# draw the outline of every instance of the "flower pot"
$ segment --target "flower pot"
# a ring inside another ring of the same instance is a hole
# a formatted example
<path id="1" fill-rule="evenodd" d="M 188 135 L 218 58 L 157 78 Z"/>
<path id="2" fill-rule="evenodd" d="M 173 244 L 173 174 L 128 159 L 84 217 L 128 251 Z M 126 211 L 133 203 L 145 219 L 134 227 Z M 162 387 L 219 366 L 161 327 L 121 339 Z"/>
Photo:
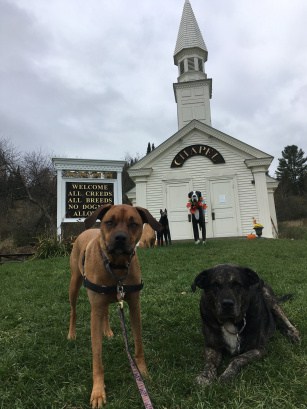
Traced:
<path id="1" fill-rule="evenodd" d="M 258 227 L 253 229 L 255 230 L 257 236 L 258 236 L 259 239 L 262 235 L 262 233 L 263 227 Z"/>

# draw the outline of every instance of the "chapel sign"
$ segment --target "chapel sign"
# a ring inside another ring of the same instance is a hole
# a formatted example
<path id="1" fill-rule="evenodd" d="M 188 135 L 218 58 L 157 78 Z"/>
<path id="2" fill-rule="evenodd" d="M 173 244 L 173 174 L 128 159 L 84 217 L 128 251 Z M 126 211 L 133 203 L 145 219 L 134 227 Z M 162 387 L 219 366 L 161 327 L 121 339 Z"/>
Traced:
<path id="1" fill-rule="evenodd" d="M 53 163 L 57 173 L 57 228 L 58 236 L 61 237 L 66 224 L 75 223 L 79 223 L 89 216 L 98 208 L 107 204 L 116 205 L 122 203 L 122 172 L 126 161 L 111 160 L 68 158 L 52 158 Z"/>
<path id="2" fill-rule="evenodd" d="M 190 158 L 194 156 L 199 155 L 204 156 L 211 160 L 215 164 L 221 164 L 226 162 L 223 157 L 216 149 L 212 147 L 207 145 L 197 144 L 198 145 L 193 145 L 186 147 L 176 154 L 171 164 L 171 168 L 177 168 L 182 167 L 185 161 Z"/>
<path id="3" fill-rule="evenodd" d="M 114 204 L 114 194 L 113 183 L 99 183 L 89 182 L 91 183 L 84 182 L 80 183 L 76 182 L 66 182 L 66 211 L 65 218 L 82 218 L 87 217 L 95 210 L 99 207 L 105 204 Z"/>

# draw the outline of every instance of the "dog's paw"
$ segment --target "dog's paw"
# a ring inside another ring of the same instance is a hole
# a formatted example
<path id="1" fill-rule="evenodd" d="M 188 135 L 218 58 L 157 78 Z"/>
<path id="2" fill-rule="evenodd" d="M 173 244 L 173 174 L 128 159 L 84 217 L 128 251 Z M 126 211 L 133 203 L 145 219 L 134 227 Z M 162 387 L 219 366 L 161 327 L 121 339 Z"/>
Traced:
<path id="1" fill-rule="evenodd" d="M 90 402 L 92 409 L 99 409 L 103 407 L 106 403 L 107 402 L 106 399 L 105 389 L 103 388 L 93 388 L 93 390 L 91 396 Z"/>
<path id="2" fill-rule="evenodd" d="M 114 334 L 110 327 L 108 328 L 103 331 L 103 335 L 108 338 L 112 338 L 114 335 Z"/>
<path id="3" fill-rule="evenodd" d="M 206 386 L 211 384 L 214 380 L 216 378 L 209 376 L 205 373 L 202 373 L 196 377 L 196 381 L 198 385 L 202 386 Z"/>
<path id="4" fill-rule="evenodd" d="M 71 341 L 75 341 L 76 339 L 76 333 L 74 332 L 69 331 L 68 335 L 67 336 L 67 340 Z"/>
<path id="5" fill-rule="evenodd" d="M 231 381 L 235 375 L 231 370 L 227 370 L 227 369 L 219 376 L 218 381 L 224 383 Z"/>
<path id="6" fill-rule="evenodd" d="M 135 361 L 137 365 L 138 369 L 142 376 L 146 378 L 150 378 L 147 368 L 146 364 L 143 358 L 139 358 L 135 357 Z"/>
<path id="7" fill-rule="evenodd" d="M 300 335 L 298 330 L 295 328 L 291 329 L 288 329 L 287 334 L 288 338 L 294 343 L 300 343 L 301 341 Z"/>

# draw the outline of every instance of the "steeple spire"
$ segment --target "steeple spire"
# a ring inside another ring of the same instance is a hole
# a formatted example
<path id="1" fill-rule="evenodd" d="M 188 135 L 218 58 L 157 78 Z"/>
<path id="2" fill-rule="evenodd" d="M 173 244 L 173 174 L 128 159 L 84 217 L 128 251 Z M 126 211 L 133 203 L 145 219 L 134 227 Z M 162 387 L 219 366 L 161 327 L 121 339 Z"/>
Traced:
<path id="1" fill-rule="evenodd" d="M 188 49 L 196 48 L 202 55 L 206 62 L 208 51 L 197 22 L 195 17 L 189 0 L 185 0 L 183 11 L 178 34 L 176 45 L 174 53 L 174 59 L 175 65 L 178 65 L 178 61 L 180 58 L 180 54 L 183 50 Z"/>
<path id="2" fill-rule="evenodd" d="M 177 103 L 178 125 L 179 129 L 184 126 L 192 120 L 196 119 L 211 126 L 210 100 L 212 92 L 212 80 L 207 78 L 205 70 L 205 63 L 207 60 L 208 52 L 189 0 L 185 0 L 176 44 L 174 52 L 174 63 L 178 68 L 178 82 L 174 84 L 175 99 Z"/>

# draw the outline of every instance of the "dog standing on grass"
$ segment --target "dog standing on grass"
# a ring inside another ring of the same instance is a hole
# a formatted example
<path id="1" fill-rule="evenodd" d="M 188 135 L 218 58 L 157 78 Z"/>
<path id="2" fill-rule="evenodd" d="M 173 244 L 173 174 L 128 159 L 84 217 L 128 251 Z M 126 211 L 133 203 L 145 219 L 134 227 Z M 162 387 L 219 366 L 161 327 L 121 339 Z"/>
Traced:
<path id="1" fill-rule="evenodd" d="M 161 217 L 160 216 L 159 222 L 162 226 L 162 230 L 161 231 L 157 233 L 157 245 L 159 246 L 163 246 L 163 240 L 165 241 L 165 245 L 170 245 L 172 244 L 168 218 L 167 209 L 164 210 L 160 209 L 160 213 Z"/>
<path id="2" fill-rule="evenodd" d="M 218 376 L 217 371 L 222 359 L 222 355 L 225 350 L 234 357 L 218 379 L 225 382 L 238 374 L 241 368 L 253 360 L 261 358 L 264 354 L 267 343 L 277 327 L 294 342 L 300 342 L 299 331 L 292 325 L 279 305 L 278 300 L 272 289 L 261 280 L 257 273 L 248 268 L 225 264 L 205 270 L 196 277 L 192 286 L 194 292 L 197 286 L 203 290 L 200 302 L 200 309 L 203 333 L 205 340 L 205 369 L 197 378 L 197 382 L 202 385 L 211 384 Z"/>
<path id="3" fill-rule="evenodd" d="M 70 259 L 71 275 L 69 294 L 71 309 L 68 339 L 72 340 L 76 338 L 76 305 L 79 290 L 83 282 L 87 290 L 88 296 L 91 306 L 91 334 L 93 369 L 93 386 L 90 401 L 93 408 L 101 408 L 106 402 L 106 397 L 104 379 L 104 371 L 102 363 L 102 336 L 112 337 L 113 333 L 109 325 L 108 308 L 109 304 L 117 301 L 118 291 L 120 289 L 129 306 L 130 320 L 135 349 L 135 360 L 141 374 L 146 375 L 147 371 L 144 356 L 141 331 L 140 297 L 139 293 L 142 287 L 141 272 L 135 248 L 141 237 L 144 223 L 150 224 L 155 230 L 159 230 L 161 226 L 146 209 L 127 205 L 106 205 L 99 208 L 85 220 L 85 228 L 93 227 L 97 219 L 101 220 L 100 229 L 90 229 L 80 234 L 74 243 Z"/>

